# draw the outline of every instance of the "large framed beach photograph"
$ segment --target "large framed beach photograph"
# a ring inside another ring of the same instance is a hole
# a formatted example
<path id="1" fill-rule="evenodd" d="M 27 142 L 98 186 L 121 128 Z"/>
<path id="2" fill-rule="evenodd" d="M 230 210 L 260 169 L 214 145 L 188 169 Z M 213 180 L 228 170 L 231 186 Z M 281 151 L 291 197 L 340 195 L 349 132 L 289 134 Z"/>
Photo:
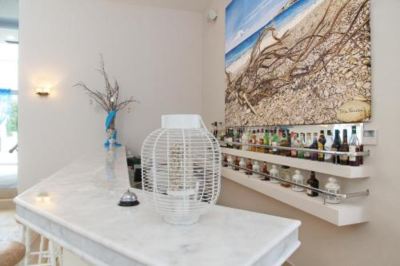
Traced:
<path id="1" fill-rule="evenodd" d="M 226 9 L 225 63 L 227 84 L 225 98 L 225 117 L 227 126 L 292 125 L 343 123 L 365 122 L 371 119 L 371 53 L 370 30 L 370 0 L 233 0 Z"/>

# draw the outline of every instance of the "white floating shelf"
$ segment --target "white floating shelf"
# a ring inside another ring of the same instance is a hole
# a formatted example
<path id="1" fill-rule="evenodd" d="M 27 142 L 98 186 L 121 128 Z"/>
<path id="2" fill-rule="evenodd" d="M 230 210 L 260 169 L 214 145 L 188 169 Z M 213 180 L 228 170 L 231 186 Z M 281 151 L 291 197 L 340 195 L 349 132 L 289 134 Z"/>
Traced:
<path id="1" fill-rule="evenodd" d="M 326 162 L 322 162 L 290 157 L 263 153 L 259 152 L 254 152 L 228 148 L 222 148 L 222 153 L 230 154 L 230 155 L 252 159 L 254 160 L 268 162 L 273 164 L 290 166 L 291 167 L 298 169 L 313 171 L 339 177 L 352 179 L 365 178 L 369 177 L 368 168 L 364 165 L 355 167 L 335 164 Z"/>
<path id="2" fill-rule="evenodd" d="M 359 199 L 346 200 L 339 204 L 323 204 L 323 197 L 308 197 L 305 192 L 296 192 L 288 188 L 284 188 L 278 184 L 274 184 L 268 181 L 263 181 L 253 176 L 250 176 L 238 171 L 234 171 L 232 168 L 222 167 L 222 176 L 244 186 L 301 210 L 338 226 L 342 226 L 366 222 L 368 221 L 366 210 L 363 202 Z"/>

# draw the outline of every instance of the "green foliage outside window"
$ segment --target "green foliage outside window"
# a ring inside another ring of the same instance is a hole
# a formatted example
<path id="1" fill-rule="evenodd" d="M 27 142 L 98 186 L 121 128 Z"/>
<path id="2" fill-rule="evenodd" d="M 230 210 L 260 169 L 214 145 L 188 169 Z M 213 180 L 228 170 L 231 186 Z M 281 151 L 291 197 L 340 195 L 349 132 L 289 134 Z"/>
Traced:
<path id="1" fill-rule="evenodd" d="M 17 103 L 18 102 L 14 101 L 11 103 L 11 107 L 10 116 L 8 120 L 6 125 L 7 135 L 10 136 L 15 132 L 15 134 L 18 130 L 18 110 Z"/>

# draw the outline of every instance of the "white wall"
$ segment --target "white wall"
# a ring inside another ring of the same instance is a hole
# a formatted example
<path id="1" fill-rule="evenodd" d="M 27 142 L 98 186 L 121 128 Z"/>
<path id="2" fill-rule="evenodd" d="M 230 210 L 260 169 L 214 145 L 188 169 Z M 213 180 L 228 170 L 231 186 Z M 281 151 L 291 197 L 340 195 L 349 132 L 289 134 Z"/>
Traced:
<path id="1" fill-rule="evenodd" d="M 368 200 L 370 207 L 371 221 L 365 224 L 343 227 L 339 228 L 319 219 L 227 180 L 223 182 L 220 204 L 298 219 L 302 221 L 300 236 L 302 246 L 290 260 L 296 265 L 372 265 L 399 265 L 400 257 L 398 249 L 400 245 L 400 198 L 399 155 L 400 140 L 399 135 L 400 105 L 398 105 L 400 77 L 398 73 L 400 57 L 398 50 L 400 46 L 400 0 L 371 0 L 372 5 L 373 81 L 373 120 L 366 126 L 379 130 L 378 146 L 372 148 L 372 156 L 368 162 L 373 169 L 373 173 L 368 184 L 372 193 Z M 224 49 L 224 9 L 229 0 L 214 0 L 210 7 L 217 9 L 220 15 L 218 22 L 214 25 L 209 25 L 205 28 L 204 81 L 203 101 L 204 117 L 207 121 L 221 121 L 223 114 L 225 80 L 223 59 Z"/>
<path id="2" fill-rule="evenodd" d="M 104 126 L 105 112 L 89 104 L 88 96 L 80 89 L 72 86 L 79 81 L 83 81 L 92 87 L 102 89 L 103 81 L 95 70 L 99 63 L 99 53 L 103 53 L 107 69 L 111 77 L 117 78 L 120 84 L 123 96 L 133 96 L 141 102 L 135 108 L 133 114 L 121 113 L 117 120 L 121 141 L 138 154 L 144 137 L 154 129 L 160 127 L 160 115 L 167 113 L 201 113 L 202 61 L 202 15 L 197 12 L 134 5 L 135 1 L 125 0 L 114 1 L 110 0 L 20 0 L 20 86 L 19 191 L 23 190 L 62 167 L 81 153 L 101 148 L 104 140 Z M 54 84 L 54 93 L 48 98 L 41 98 L 34 94 L 34 87 L 49 82 Z"/>

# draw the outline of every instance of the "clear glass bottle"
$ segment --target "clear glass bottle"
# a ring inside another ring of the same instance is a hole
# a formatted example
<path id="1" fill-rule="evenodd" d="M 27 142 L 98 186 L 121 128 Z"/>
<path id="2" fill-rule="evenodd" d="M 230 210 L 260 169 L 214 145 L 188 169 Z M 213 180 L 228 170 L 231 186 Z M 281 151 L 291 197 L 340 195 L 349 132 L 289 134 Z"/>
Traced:
<path id="1" fill-rule="evenodd" d="M 311 149 L 312 143 L 312 137 L 311 133 L 307 133 L 306 135 L 306 139 L 305 148 Z M 311 159 L 311 152 L 309 151 L 305 151 L 304 154 L 304 158 L 307 159 Z"/>
<path id="2" fill-rule="evenodd" d="M 298 134 L 296 132 L 292 132 L 291 135 L 291 147 L 294 148 L 296 148 L 290 151 L 291 155 L 291 157 L 297 158 L 298 154 L 298 151 L 296 149 L 299 148 L 299 141 Z"/>
<path id="3" fill-rule="evenodd" d="M 244 128 L 241 139 L 242 149 L 244 151 L 248 151 L 249 149 L 248 143 L 249 141 L 248 137 L 248 133 Z"/>
<path id="4" fill-rule="evenodd" d="M 301 149 L 303 149 L 305 146 L 305 135 L 304 133 L 300 133 L 300 136 L 298 140 L 298 147 Z M 306 157 L 304 155 L 305 152 L 301 150 L 299 150 L 297 153 L 298 158 L 302 158 Z"/>
<path id="5" fill-rule="evenodd" d="M 251 175 L 253 174 L 252 170 L 253 170 L 252 160 L 248 159 L 247 161 L 246 168 L 246 173 L 247 175 Z"/>
<path id="6" fill-rule="evenodd" d="M 244 173 L 246 170 L 245 171 L 246 165 L 246 163 L 244 158 L 241 158 L 239 163 L 240 169 L 239 171 Z"/>
<path id="7" fill-rule="evenodd" d="M 272 167 L 270 171 L 271 178 L 272 177 L 280 177 L 279 171 L 276 165 L 272 165 Z M 280 181 L 276 179 L 272 178 L 271 179 L 271 183 L 278 184 L 280 183 Z"/>
<path id="8" fill-rule="evenodd" d="M 288 181 L 291 181 L 292 178 L 291 169 L 289 166 L 283 166 L 281 167 L 280 176 L 281 178 Z M 288 188 L 292 185 L 291 184 L 287 182 L 281 181 L 280 184 L 283 187 Z"/>
<path id="9" fill-rule="evenodd" d="M 263 177 L 259 174 L 257 173 L 261 172 L 260 165 L 258 162 L 259 161 L 255 161 L 254 160 L 253 165 L 254 176 L 258 178 L 259 178 Z"/>
<path id="10" fill-rule="evenodd" d="M 268 181 L 270 180 L 270 177 L 268 175 L 270 175 L 270 171 L 269 173 L 267 163 L 264 162 L 262 165 L 261 169 L 262 170 L 260 171 L 268 176 L 262 176 L 264 177 L 263 180 Z"/>
<path id="11" fill-rule="evenodd" d="M 304 177 L 301 173 L 300 170 L 295 170 L 295 174 L 293 175 L 292 180 L 293 182 L 300 185 L 304 185 Z M 301 192 L 304 191 L 304 188 L 299 186 L 294 186 L 296 185 L 292 186 L 292 190 L 297 192 Z"/>
<path id="12" fill-rule="evenodd" d="M 360 142 L 357 136 L 356 127 L 357 126 L 352 126 L 352 134 L 350 138 L 349 151 L 353 153 L 361 151 L 360 150 Z M 360 165 L 360 161 L 359 156 L 351 155 L 349 158 L 349 165 L 352 166 L 358 166 Z"/>
<path id="13" fill-rule="evenodd" d="M 270 145 L 270 135 L 268 130 L 266 129 L 265 128 L 264 133 L 263 139 L 264 145 Z M 264 150 L 265 153 L 269 153 L 270 151 L 271 150 L 267 147 L 265 147 Z"/>
<path id="14" fill-rule="evenodd" d="M 331 130 L 327 130 L 327 133 L 325 147 L 324 146 L 325 151 L 331 151 L 332 149 L 333 142 L 334 140 L 332 135 L 332 131 Z M 333 157 L 332 154 L 325 153 L 324 160 L 328 162 L 331 162 Z"/>

